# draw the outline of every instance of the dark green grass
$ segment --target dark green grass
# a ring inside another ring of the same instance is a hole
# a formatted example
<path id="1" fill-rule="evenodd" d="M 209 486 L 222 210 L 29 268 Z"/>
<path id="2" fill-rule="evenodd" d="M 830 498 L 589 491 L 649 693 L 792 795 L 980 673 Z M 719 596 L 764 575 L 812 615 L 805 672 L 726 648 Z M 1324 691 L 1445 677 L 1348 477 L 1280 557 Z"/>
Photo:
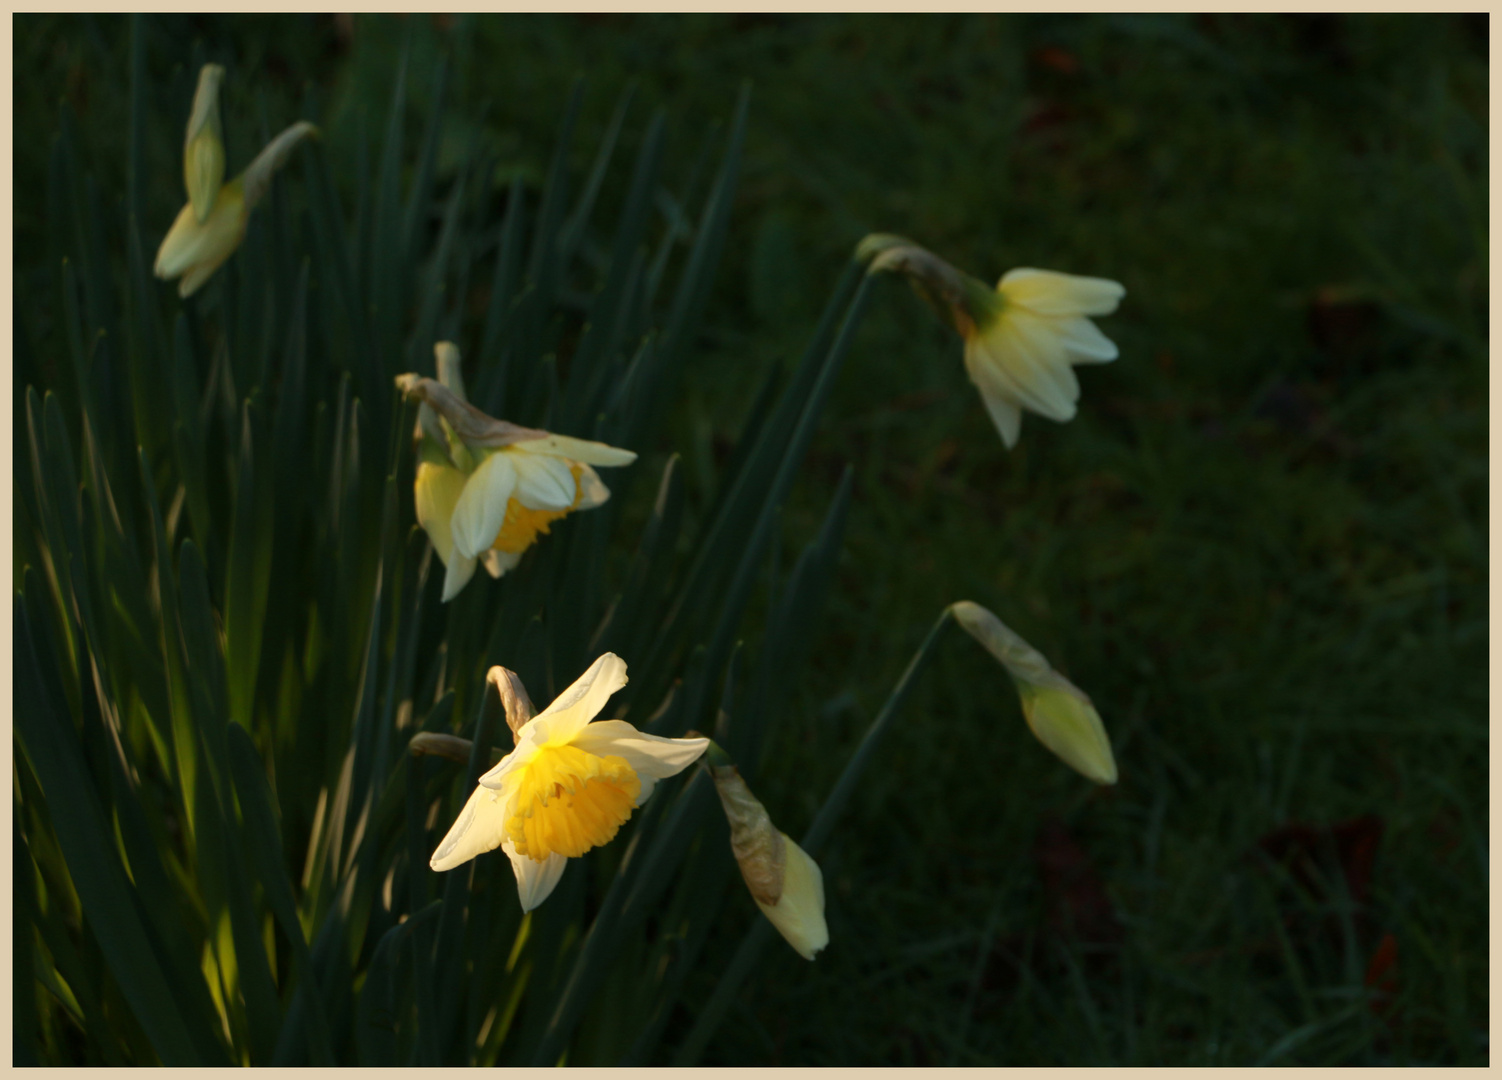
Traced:
<path id="1" fill-rule="evenodd" d="M 1081 416 L 1064 427 L 1029 416 L 1018 449 L 1005 452 L 960 366 L 960 347 L 897 282 L 883 282 L 787 512 L 790 545 L 810 536 L 846 461 L 856 465 L 856 492 L 829 610 L 759 788 L 782 829 L 799 835 L 941 606 L 965 597 L 993 608 L 1095 698 L 1116 746 L 1121 784 L 1097 791 L 1053 760 L 1026 732 L 1010 683 L 979 648 L 955 633 L 891 734 L 823 857 L 832 946 L 811 966 L 778 945 L 744 989 L 704 1060 L 722 1064 L 1478 1064 L 1487 1061 L 1486 23 L 1460 17 L 845 18 L 603 17 L 359 20 L 347 46 L 325 21 L 162 21 L 172 39 L 230 53 L 274 95 L 321 83 L 333 141 L 381 115 L 399 42 L 409 37 L 419 92 L 438 49 L 454 49 L 460 109 L 448 140 L 492 139 L 509 173 L 538 174 L 570 79 L 591 79 L 579 146 L 591 146 L 621 85 L 639 82 L 637 108 L 666 107 L 681 169 L 700 151 L 681 136 L 728 112 L 741 79 L 755 84 L 744 177 L 726 262 L 684 402 L 655 448 L 682 450 L 691 477 L 706 476 L 768 364 L 797 349 L 851 246 L 867 230 L 901 231 L 986 279 L 1018 264 L 1109 276 L 1127 285 L 1127 301 L 1101 326 L 1122 348 L 1118 364 L 1082 370 Z M 108 22 L 21 21 L 17 35 L 17 269 L 43 212 L 25 209 L 46 164 L 23 143 L 55 122 L 48 98 L 93 92 L 83 123 L 108 125 L 114 107 L 90 66 L 113 54 Z M 1372 814 L 1383 823 L 1364 905 L 1317 851 L 1318 885 L 1300 890 L 1259 854 L 1259 839 L 1292 822 L 1323 826 Z M 1363 977 L 1384 933 L 1397 941 L 1397 987 L 1384 1013 L 1372 1007 Z M 716 978 L 713 963 L 687 989 L 661 1054 L 669 1057 Z M 1045 863 L 1069 854 L 1039 828 L 1060 821 L 1078 849 L 1073 893 L 1052 884 Z M 728 957 L 756 910 L 738 893 L 705 955 Z M 1057 929 L 1106 903 L 1105 929 Z M 176 173 L 159 209 L 164 226 L 180 199 Z"/>

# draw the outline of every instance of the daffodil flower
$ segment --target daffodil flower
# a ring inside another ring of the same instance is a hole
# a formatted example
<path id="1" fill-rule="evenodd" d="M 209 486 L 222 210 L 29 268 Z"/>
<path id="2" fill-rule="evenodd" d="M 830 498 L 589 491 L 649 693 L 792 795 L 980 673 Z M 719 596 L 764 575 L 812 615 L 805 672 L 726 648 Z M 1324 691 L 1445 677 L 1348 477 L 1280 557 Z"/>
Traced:
<path id="1" fill-rule="evenodd" d="M 987 609 L 969 601 L 959 601 L 950 608 L 957 622 L 1004 666 L 1017 686 L 1026 722 L 1041 743 L 1071 767 L 1097 784 L 1109 785 L 1117 782 L 1118 774 L 1110 741 L 1099 715 L 1088 696 L 1049 664 L 1046 658 Z"/>
<path id="2" fill-rule="evenodd" d="M 645 734 L 622 720 L 593 721 L 611 695 L 627 684 L 626 663 L 617 656 L 606 652 L 554 702 L 515 731 L 516 748 L 485 774 L 429 862 L 434 871 L 449 870 L 499 846 L 511 862 L 523 911 L 531 911 L 549 897 L 569 860 L 610 841 L 631 815 L 649 797 L 657 781 L 675 775 L 698 759 L 708 744 L 707 738 L 675 739 Z"/>
<path id="3" fill-rule="evenodd" d="M 733 763 L 718 746 L 711 744 L 707 763 L 729 823 L 731 847 L 750 893 L 759 910 L 799 954 L 810 961 L 828 944 L 829 935 L 824 913 L 825 901 L 822 873 L 817 863 L 787 835 L 776 828 L 763 805 L 753 795 Z"/>
<path id="4" fill-rule="evenodd" d="M 611 494 L 592 467 L 629 465 L 637 457 L 633 452 L 590 441 L 519 426 L 487 416 L 466 401 L 457 349 L 452 343 L 440 342 L 435 347 L 439 380 L 408 374 L 397 377 L 396 384 L 410 397 L 420 401 L 418 425 L 419 453 L 415 496 L 417 519 L 446 568 L 443 601 L 451 600 L 466 585 L 480 562 L 495 579 L 516 566 L 524 552 L 557 521 L 572 513 L 601 506 Z"/>
<path id="5" fill-rule="evenodd" d="M 239 176 L 221 185 L 225 162 L 217 97 L 224 70 L 217 65 L 204 65 L 184 138 L 184 176 L 188 199 L 162 242 L 153 271 L 158 278 L 168 280 L 180 277 L 179 294 L 185 298 L 195 292 L 238 247 L 244 238 L 250 212 L 268 190 L 273 173 L 284 163 L 299 140 L 319 134 L 317 127 L 305 121 L 295 123 L 274 138 Z"/>
<path id="6" fill-rule="evenodd" d="M 964 359 L 967 373 L 980 392 L 992 420 L 1009 449 L 1017 443 L 1023 408 L 1061 423 L 1073 419 L 1081 390 L 1072 365 L 1110 362 L 1118 357 L 1118 349 L 1089 318 L 1114 313 L 1126 290 L 1117 281 L 1022 267 L 1005 273 L 994 290 L 908 240 L 876 233 L 863 241 L 856 254 L 871 261 L 870 271 L 893 271 L 905 274 L 918 293 L 965 338 Z"/>

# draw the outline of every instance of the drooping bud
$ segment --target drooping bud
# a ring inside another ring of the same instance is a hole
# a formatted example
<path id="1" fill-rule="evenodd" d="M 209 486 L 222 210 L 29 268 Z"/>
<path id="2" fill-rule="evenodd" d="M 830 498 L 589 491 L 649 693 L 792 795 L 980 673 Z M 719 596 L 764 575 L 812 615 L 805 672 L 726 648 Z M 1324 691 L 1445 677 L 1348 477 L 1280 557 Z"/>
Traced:
<path id="1" fill-rule="evenodd" d="M 225 167 L 225 154 L 218 101 L 219 90 L 225 73 L 222 65 L 206 64 L 201 68 L 191 114 L 186 127 L 184 147 L 184 178 L 189 201 L 196 221 L 201 224 L 207 219 L 223 182 Z"/>
<path id="2" fill-rule="evenodd" d="M 471 740 L 444 733 L 434 732 L 419 732 L 410 739 L 408 750 L 413 757 L 432 756 L 441 757 L 464 764 L 468 762 L 473 745 Z"/>
<path id="3" fill-rule="evenodd" d="M 1005 667 L 1019 690 L 1025 721 L 1042 744 L 1076 771 L 1098 784 L 1115 784 L 1118 774 L 1110 742 L 1100 718 L 1088 696 L 1049 664 L 1045 657 L 988 610 L 970 601 L 960 601 L 950 607 L 958 623 Z"/>
<path id="4" fill-rule="evenodd" d="M 735 766 L 718 746 L 711 742 L 707 757 L 708 767 L 730 825 L 731 847 L 753 900 L 765 916 L 799 954 L 810 961 L 828 942 L 822 874 L 818 866 L 797 844 L 774 826 L 764 806 L 754 797 Z"/>

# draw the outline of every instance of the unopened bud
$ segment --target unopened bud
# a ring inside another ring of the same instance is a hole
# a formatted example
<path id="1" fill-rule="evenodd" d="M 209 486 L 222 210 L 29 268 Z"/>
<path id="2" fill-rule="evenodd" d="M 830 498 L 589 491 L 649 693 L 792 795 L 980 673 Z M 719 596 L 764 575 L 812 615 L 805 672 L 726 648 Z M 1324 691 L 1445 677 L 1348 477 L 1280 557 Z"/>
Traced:
<path id="1" fill-rule="evenodd" d="M 468 762 L 472 749 L 472 741 L 457 736 L 435 732 L 419 732 L 409 741 L 409 751 L 413 757 L 436 756 L 462 763 Z"/>
<path id="2" fill-rule="evenodd" d="M 969 601 L 960 601 L 950 607 L 957 621 L 1007 669 L 1018 689 L 1026 723 L 1042 744 L 1076 771 L 1098 784 L 1115 784 L 1118 775 L 1110 742 L 1099 715 L 1087 695 L 1052 667 L 1044 656 L 986 609 Z"/>
<path id="3" fill-rule="evenodd" d="M 730 824 L 731 847 L 755 904 L 800 956 L 810 960 L 828 943 L 822 874 L 817 864 L 794 842 L 774 826 L 763 805 L 752 794 L 735 765 L 712 765 L 708 767 Z M 725 759 L 722 751 L 713 757 Z"/>
<path id="4" fill-rule="evenodd" d="M 186 127 L 184 147 L 184 179 L 189 200 L 196 221 L 202 223 L 207 219 L 222 185 L 225 169 L 225 154 L 217 95 L 225 73 L 223 66 L 208 63 L 201 68 L 191 114 Z"/>

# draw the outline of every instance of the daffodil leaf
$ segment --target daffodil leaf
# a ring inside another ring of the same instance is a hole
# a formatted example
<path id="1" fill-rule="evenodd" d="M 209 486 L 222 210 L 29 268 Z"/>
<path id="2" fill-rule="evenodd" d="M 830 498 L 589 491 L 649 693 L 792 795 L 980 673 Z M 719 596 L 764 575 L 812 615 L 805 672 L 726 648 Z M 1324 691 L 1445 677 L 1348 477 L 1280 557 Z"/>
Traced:
<path id="1" fill-rule="evenodd" d="M 37 656 L 22 597 L 15 598 L 16 723 L 48 798 L 48 808 L 87 916 L 114 978 L 125 988 L 130 1005 L 164 1064 L 209 1064 L 216 1059 L 192 1035 L 172 995 L 126 875 L 108 835 L 103 813 L 74 735 L 72 725 L 56 708 L 56 699 L 45 687 L 44 669 Z"/>
<path id="2" fill-rule="evenodd" d="M 266 893 L 272 912 L 292 946 L 301 982 L 309 983 L 311 1001 L 308 1046 L 311 1059 L 317 1066 L 334 1064 L 329 1044 L 328 1022 L 316 984 L 316 976 L 302 926 L 297 914 L 295 899 L 286 872 L 279 827 L 259 757 L 248 733 L 234 725 L 227 733 L 230 764 L 236 790 L 244 818 L 242 827 L 257 879 Z"/>

